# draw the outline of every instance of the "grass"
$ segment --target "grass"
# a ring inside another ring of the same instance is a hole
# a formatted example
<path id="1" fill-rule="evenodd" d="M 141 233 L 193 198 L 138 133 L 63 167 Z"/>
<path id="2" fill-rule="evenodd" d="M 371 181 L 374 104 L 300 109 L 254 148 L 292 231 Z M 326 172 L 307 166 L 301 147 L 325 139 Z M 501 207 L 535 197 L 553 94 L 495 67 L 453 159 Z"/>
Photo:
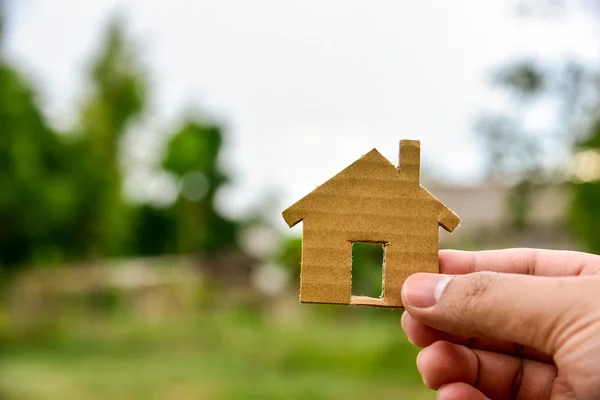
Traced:
<path id="1" fill-rule="evenodd" d="M 311 307 L 313 312 L 292 324 L 269 318 L 244 308 L 205 312 L 199 315 L 169 319 L 158 324 L 150 324 L 121 316 L 100 320 L 74 322 L 56 334 L 36 342 L 10 341 L 0 359 L 0 386 L 3 398 L 12 399 L 306 399 L 342 399 L 391 398 L 434 399 L 434 393 L 424 388 L 415 367 L 416 349 L 408 343 L 399 326 L 399 314 L 384 310 L 372 310 L 347 313 L 330 312 L 332 308 Z"/>

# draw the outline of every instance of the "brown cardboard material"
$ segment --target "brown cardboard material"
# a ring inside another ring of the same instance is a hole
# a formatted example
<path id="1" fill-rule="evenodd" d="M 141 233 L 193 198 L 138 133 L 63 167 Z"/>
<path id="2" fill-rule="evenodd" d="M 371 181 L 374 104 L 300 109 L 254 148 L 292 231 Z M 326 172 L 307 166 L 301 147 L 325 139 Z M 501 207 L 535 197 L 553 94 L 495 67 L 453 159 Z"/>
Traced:
<path id="1" fill-rule="evenodd" d="M 300 302 L 308 303 L 350 304 L 383 307 L 402 307 L 401 294 L 402 285 L 408 276 L 417 272 L 438 273 L 439 225 L 451 233 L 458 225 L 461 219 L 420 185 L 420 141 L 402 140 L 400 144 L 400 164 L 398 169 L 375 149 L 366 154 L 283 212 L 283 217 L 290 228 L 303 220 L 303 233 L 300 296 Z M 380 298 L 352 296 L 352 242 L 365 242 L 382 243 L 384 247 L 382 294 Z"/>

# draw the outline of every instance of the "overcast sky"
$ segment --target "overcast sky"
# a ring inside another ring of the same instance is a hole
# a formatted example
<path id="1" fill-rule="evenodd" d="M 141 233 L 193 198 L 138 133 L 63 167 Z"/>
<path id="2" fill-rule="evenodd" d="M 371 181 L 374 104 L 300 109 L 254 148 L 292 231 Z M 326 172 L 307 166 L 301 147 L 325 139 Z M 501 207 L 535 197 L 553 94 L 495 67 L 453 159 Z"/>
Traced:
<path id="1" fill-rule="evenodd" d="M 504 0 L 427 1 L 307 0 L 302 1 L 262 0 L 172 0 L 168 2 L 157 0 L 14 0 L 8 35 L 8 52 L 29 74 L 41 90 L 43 103 L 51 120 L 60 125 L 73 120 L 73 106 L 82 95 L 84 66 L 96 49 L 106 22 L 118 11 L 127 17 L 129 33 L 138 43 L 153 82 L 153 106 L 149 117 L 131 141 L 133 153 L 151 151 L 153 134 L 167 128 L 186 107 L 199 108 L 225 122 L 228 133 L 223 161 L 234 178 L 234 185 L 221 195 L 223 209 L 237 215 L 270 191 L 277 190 L 280 207 L 286 207 L 375 146 L 395 164 L 399 138 L 421 139 L 425 165 L 456 182 L 471 182 L 481 177 L 481 160 L 472 127 L 475 117 L 498 102 L 490 89 L 489 76 L 494 67 L 519 57 L 535 57 L 549 63 L 568 57 L 594 61 L 598 58 L 597 29 L 585 13 L 575 10 L 563 18 L 523 18 L 516 15 L 514 3 Z M 131 196 L 141 198 L 163 189 L 149 178 L 136 180 Z M 152 175 L 142 169 L 135 173 L 141 177 Z"/>

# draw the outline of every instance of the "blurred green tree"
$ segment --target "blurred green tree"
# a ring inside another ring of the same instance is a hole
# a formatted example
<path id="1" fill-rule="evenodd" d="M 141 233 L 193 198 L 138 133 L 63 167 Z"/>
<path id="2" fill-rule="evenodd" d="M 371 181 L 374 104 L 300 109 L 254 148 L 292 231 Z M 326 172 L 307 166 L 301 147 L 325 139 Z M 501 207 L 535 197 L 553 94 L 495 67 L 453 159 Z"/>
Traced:
<path id="1" fill-rule="evenodd" d="M 0 61 L 0 125 L 2 129 L 0 136 L 0 185 L 3 189 L 0 194 L 0 264 L 4 270 L 16 265 L 43 260 L 49 261 L 62 258 L 64 254 L 64 246 L 68 246 L 68 239 L 64 234 L 69 224 L 69 210 L 73 208 L 77 200 L 71 186 L 69 166 L 64 160 L 69 158 L 68 147 L 63 138 L 56 133 L 46 122 L 35 101 L 35 94 L 26 81 L 6 61 Z"/>
<path id="2" fill-rule="evenodd" d="M 217 163 L 223 134 L 220 126 L 199 120 L 187 120 L 172 134 L 159 168 L 170 173 L 179 181 L 180 193 L 175 203 L 162 208 L 147 204 L 131 204 L 122 196 L 123 176 L 123 140 L 128 130 L 145 112 L 148 90 L 145 74 L 132 45 L 125 37 L 123 21 L 117 19 L 110 23 L 100 49 L 89 70 L 89 89 L 79 111 L 79 118 L 75 127 L 67 132 L 58 132 L 46 121 L 36 99 L 36 93 L 26 80 L 4 58 L 0 59 L 0 183 L 5 190 L 0 191 L 0 265 L 3 271 L 24 265 L 56 263 L 71 260 L 126 255 L 153 255 L 167 253 L 211 252 L 234 247 L 240 224 L 220 216 L 215 210 L 215 194 L 228 179 Z"/>
<path id="3" fill-rule="evenodd" d="M 488 177 L 501 182 L 507 181 L 516 182 L 508 200 L 514 226 L 518 229 L 526 229 L 532 199 L 537 189 L 546 182 L 559 181 L 552 178 L 564 176 L 568 169 L 566 156 L 560 161 L 556 154 L 572 156 L 581 149 L 600 149 L 600 68 L 589 64 L 584 65 L 569 60 L 563 66 L 545 67 L 539 62 L 526 59 L 501 67 L 495 75 L 494 82 L 512 95 L 514 108 L 504 113 L 488 115 L 480 120 L 477 127 L 482 141 L 482 149 L 486 153 Z M 600 183 L 597 178 L 584 182 L 576 180 L 566 185 L 573 193 L 568 222 L 590 251 L 600 253 L 600 190 Z M 555 105 L 554 124 L 549 128 L 532 128 L 527 125 L 526 113 L 539 105 L 541 101 Z M 543 12 L 565 5 L 560 2 L 553 4 L 549 2 L 530 8 L 543 7 Z"/>
<path id="4" fill-rule="evenodd" d="M 218 158 L 222 143 L 222 130 L 218 125 L 197 119 L 185 121 L 181 126 L 172 136 L 168 144 L 161 167 L 175 176 L 179 180 L 180 192 L 179 197 L 173 205 L 170 215 L 175 217 L 176 225 L 175 229 L 177 239 L 173 251 L 186 253 L 191 252 L 213 252 L 234 246 L 239 229 L 240 224 L 220 216 L 215 209 L 215 196 L 220 187 L 229 180 L 225 173 L 219 168 Z"/>
<path id="5" fill-rule="evenodd" d="M 131 245 L 131 228 L 132 207 L 123 200 L 121 191 L 123 179 L 119 157 L 121 149 L 121 141 L 130 125 L 143 113 L 146 102 L 146 84 L 143 70 L 138 64 L 136 55 L 131 44 L 125 40 L 123 21 L 116 19 L 109 25 L 106 36 L 98 57 L 92 64 L 90 72 L 90 92 L 82 107 L 79 123 L 74 132 L 72 145 L 74 185 L 79 192 L 79 201 L 74 210 L 73 231 L 78 233 L 74 245 L 79 256 L 95 257 L 127 254 Z"/>
<path id="6" fill-rule="evenodd" d="M 121 197 L 121 170 L 118 163 L 119 140 L 125 132 L 128 123 L 141 112 L 144 102 L 144 88 L 141 72 L 135 66 L 135 59 L 125 43 L 120 20 L 110 25 L 104 46 L 91 71 L 91 93 L 82 110 L 80 123 L 75 132 L 69 135 L 55 131 L 46 121 L 36 101 L 36 94 L 30 86 L 8 62 L 2 59 L 0 66 L 0 124 L 2 131 L 0 138 L 0 182 L 5 189 L 0 195 L 0 263 L 6 267 L 32 263 L 51 263 L 68 259 L 112 255 L 124 252 L 130 230 L 127 215 L 128 207 Z"/>

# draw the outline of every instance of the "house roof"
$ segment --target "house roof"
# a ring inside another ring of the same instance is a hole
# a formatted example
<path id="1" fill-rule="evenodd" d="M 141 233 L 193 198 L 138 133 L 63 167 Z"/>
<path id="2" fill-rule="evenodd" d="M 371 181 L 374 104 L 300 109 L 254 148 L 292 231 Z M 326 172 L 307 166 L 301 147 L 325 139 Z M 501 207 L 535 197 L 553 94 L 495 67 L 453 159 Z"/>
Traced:
<path id="1" fill-rule="evenodd" d="M 376 150 L 372 150 L 363 156 L 284 211 L 283 217 L 288 225 L 292 227 L 301 221 L 307 216 L 317 203 L 329 202 L 326 207 L 331 209 L 332 198 L 342 196 L 346 193 L 355 193 L 360 190 L 365 192 L 365 197 L 416 197 L 423 200 L 436 201 L 440 207 L 440 212 L 438 218 L 438 224 L 451 233 L 457 227 L 460 220 L 457 216 L 417 182 L 404 181 L 397 167 Z"/>

